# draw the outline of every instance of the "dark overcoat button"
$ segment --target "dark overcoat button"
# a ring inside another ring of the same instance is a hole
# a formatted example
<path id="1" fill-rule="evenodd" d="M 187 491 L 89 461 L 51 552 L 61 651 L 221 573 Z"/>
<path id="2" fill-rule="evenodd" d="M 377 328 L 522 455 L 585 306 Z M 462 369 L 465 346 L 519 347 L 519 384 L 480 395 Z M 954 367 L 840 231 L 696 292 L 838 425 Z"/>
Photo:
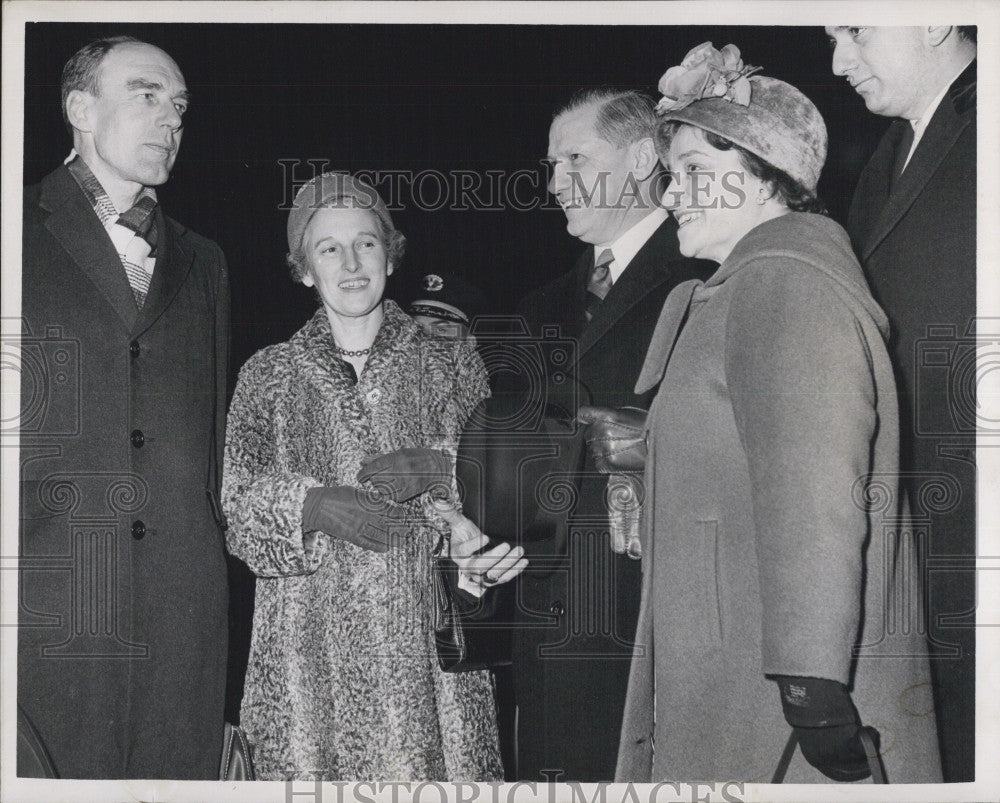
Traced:
<path id="1" fill-rule="evenodd" d="M 131 432 L 130 438 L 131 444 L 136 448 L 141 448 L 144 443 L 144 435 L 142 431 L 138 429 L 136 429 Z"/>
<path id="2" fill-rule="evenodd" d="M 140 540 L 146 535 L 146 527 L 143 521 L 137 520 L 131 525 L 131 532 L 133 539 Z"/>
<path id="3" fill-rule="evenodd" d="M 129 346 L 129 352 L 132 357 L 138 357 L 140 353 L 141 349 L 138 341 L 132 341 Z"/>
<path id="4" fill-rule="evenodd" d="M 558 616 L 562 616 L 565 611 L 563 604 L 560 600 L 557 600 L 552 602 L 549 609 L 551 613 Z"/>

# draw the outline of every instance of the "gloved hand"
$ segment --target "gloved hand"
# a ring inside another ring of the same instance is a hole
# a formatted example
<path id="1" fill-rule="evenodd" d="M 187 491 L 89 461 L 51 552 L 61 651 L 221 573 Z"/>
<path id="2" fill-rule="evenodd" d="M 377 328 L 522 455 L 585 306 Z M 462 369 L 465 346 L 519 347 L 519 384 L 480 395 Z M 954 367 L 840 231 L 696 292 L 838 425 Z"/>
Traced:
<path id="1" fill-rule="evenodd" d="M 451 489 L 452 466 L 450 458 L 441 451 L 423 448 L 403 448 L 365 461 L 357 476 L 358 482 L 369 482 L 396 502 L 403 502 L 429 491 L 434 497 L 446 497 Z"/>
<path id="2" fill-rule="evenodd" d="M 633 407 L 612 408 L 588 406 L 584 405 L 578 409 L 577 420 L 586 425 L 584 437 L 598 470 L 603 473 L 643 472 L 646 456 L 645 427 L 647 412 Z"/>
<path id="3" fill-rule="evenodd" d="M 365 491 L 349 487 L 316 487 L 307 491 L 302 512 L 302 529 L 305 534 L 304 545 L 308 551 L 314 543 L 316 537 L 308 538 L 309 534 L 317 530 L 374 552 L 386 552 L 393 545 L 392 530 L 405 522 L 405 511 L 383 501 L 376 504 Z"/>
<path id="4" fill-rule="evenodd" d="M 864 748 L 859 738 L 861 723 L 848 691 L 841 683 L 829 679 L 791 676 L 776 676 L 785 719 L 795 730 L 803 755 L 809 763 L 829 778 L 843 782 L 862 780 L 870 776 L 870 770 Z M 871 729 L 877 751 L 879 745 L 877 730 Z"/>

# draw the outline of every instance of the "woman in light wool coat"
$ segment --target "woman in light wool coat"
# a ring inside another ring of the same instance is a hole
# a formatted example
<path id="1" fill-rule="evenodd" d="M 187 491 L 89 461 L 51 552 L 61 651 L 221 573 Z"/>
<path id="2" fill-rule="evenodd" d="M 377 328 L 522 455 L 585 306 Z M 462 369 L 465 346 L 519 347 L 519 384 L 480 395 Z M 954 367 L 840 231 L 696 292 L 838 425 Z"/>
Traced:
<path id="1" fill-rule="evenodd" d="M 770 781 L 792 732 L 798 744 L 786 778 L 790 782 L 858 781 L 870 775 L 861 724 L 879 732 L 872 742 L 892 783 L 941 780 L 912 531 L 901 517 L 897 489 L 898 416 L 894 381 L 884 343 L 887 319 L 873 300 L 842 228 L 819 213 L 814 189 L 826 154 L 826 129 L 817 109 L 802 93 L 782 81 L 751 74 L 732 45 L 719 52 L 706 43 L 664 76 L 656 148 L 675 180 L 667 190 L 677 218 L 681 253 L 721 263 L 709 281 L 682 284 L 668 296 L 635 392 L 662 384 L 648 414 L 642 604 L 616 771 L 617 781 Z"/>
<path id="2" fill-rule="evenodd" d="M 449 503 L 453 485 L 452 453 L 471 409 L 488 394 L 485 370 L 471 343 L 428 338 L 382 291 L 399 260 L 404 242 L 374 189 L 349 175 L 328 172 L 307 183 L 297 195 L 288 226 L 292 275 L 317 290 L 323 305 L 290 341 L 260 350 L 243 366 L 230 411 L 222 498 L 229 521 L 228 547 L 257 574 L 253 635 L 240 721 L 253 747 L 259 778 L 273 780 L 489 781 L 502 779 L 491 677 L 485 671 L 446 675 L 438 666 L 433 634 L 432 572 L 437 551 L 449 554 L 470 577 L 485 577 L 489 584 L 509 580 L 525 566 L 520 551 L 500 544 L 477 558 L 470 555 L 488 540 Z"/>

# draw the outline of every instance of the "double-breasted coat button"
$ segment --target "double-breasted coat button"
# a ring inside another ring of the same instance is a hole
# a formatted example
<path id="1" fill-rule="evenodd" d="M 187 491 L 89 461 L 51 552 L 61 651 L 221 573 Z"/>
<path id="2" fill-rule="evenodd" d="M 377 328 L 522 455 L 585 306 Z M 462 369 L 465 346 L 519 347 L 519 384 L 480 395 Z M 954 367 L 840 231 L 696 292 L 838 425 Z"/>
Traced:
<path id="1" fill-rule="evenodd" d="M 143 521 L 137 520 L 131 525 L 131 534 L 134 539 L 140 540 L 146 535 L 146 527 Z"/>
<path id="2" fill-rule="evenodd" d="M 131 432 L 130 438 L 131 444 L 136 448 L 141 448 L 144 443 L 144 435 L 142 431 L 138 429 L 136 429 Z"/>
<path id="3" fill-rule="evenodd" d="M 551 613 L 558 616 L 562 616 L 565 611 L 563 604 L 560 600 L 557 600 L 552 602 L 549 609 Z"/>
<path id="4" fill-rule="evenodd" d="M 129 346 L 129 352 L 132 357 L 138 357 L 141 351 L 138 341 L 132 341 Z"/>
<path id="5" fill-rule="evenodd" d="M 382 395 L 381 389 L 377 388 L 373 388 L 368 391 L 366 396 L 369 403 L 373 405 L 377 405 L 381 401 Z"/>

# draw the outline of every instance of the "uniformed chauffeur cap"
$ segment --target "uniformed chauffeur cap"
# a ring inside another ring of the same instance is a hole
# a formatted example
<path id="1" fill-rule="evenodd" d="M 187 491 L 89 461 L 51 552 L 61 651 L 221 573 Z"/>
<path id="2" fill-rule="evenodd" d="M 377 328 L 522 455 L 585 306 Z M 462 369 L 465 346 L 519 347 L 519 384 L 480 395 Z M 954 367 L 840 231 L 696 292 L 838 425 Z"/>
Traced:
<path id="1" fill-rule="evenodd" d="M 457 323 L 469 326 L 474 318 L 483 312 L 484 298 L 481 290 L 462 277 L 445 270 L 435 270 L 422 276 L 419 283 L 419 288 L 407 311 L 411 316 L 424 316 Z"/>

